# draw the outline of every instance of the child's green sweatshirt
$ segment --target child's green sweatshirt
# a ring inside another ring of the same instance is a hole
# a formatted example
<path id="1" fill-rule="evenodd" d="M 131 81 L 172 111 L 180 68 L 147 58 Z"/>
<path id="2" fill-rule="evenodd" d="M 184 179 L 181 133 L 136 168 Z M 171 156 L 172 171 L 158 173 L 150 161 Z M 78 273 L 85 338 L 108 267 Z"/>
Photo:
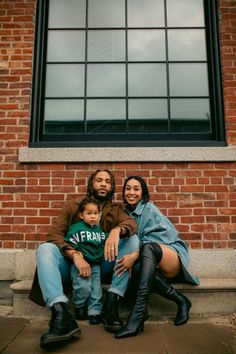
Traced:
<path id="1" fill-rule="evenodd" d="M 91 264 L 97 264 L 102 259 L 103 255 L 104 243 L 106 238 L 106 234 L 102 231 L 98 225 L 95 225 L 92 227 L 82 221 L 80 221 L 70 225 L 67 233 L 63 239 L 72 246 L 76 250 L 80 251 L 83 255 L 85 259 Z"/>

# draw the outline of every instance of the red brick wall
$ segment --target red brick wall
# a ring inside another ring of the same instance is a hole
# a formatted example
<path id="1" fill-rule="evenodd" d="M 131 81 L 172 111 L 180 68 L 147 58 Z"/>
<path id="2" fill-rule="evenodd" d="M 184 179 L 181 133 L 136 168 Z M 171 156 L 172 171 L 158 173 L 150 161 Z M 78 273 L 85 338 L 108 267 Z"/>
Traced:
<path id="1" fill-rule="evenodd" d="M 152 199 L 171 220 L 180 232 L 181 237 L 193 248 L 236 248 L 236 163 L 133 163 L 89 164 L 18 164 L 18 149 L 28 144 L 29 123 L 30 115 L 29 111 L 31 90 L 32 59 L 34 28 L 35 0 L 0 0 L 0 58 L 0 146 L 1 151 L 0 158 L 0 248 L 25 248 L 34 249 L 44 238 L 50 224 L 64 201 L 76 194 L 84 194 L 88 176 L 97 168 L 107 168 L 114 172 L 117 183 L 117 199 L 121 201 L 121 188 L 125 177 L 131 174 L 139 174 L 147 179 Z M 225 120 L 228 145 L 236 145 L 236 1 L 219 1 L 220 23 L 222 71 L 224 92 Z"/>
<path id="2" fill-rule="evenodd" d="M 221 51 L 222 73 L 224 93 L 225 120 L 227 143 L 230 145 L 236 145 L 236 1 L 222 0 L 218 1 L 219 6 L 220 24 L 220 47 Z"/>

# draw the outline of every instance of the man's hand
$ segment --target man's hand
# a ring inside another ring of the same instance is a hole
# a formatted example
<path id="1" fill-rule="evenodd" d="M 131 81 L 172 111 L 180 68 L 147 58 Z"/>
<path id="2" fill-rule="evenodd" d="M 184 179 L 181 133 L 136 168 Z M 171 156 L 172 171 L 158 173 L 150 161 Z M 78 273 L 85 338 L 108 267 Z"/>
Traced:
<path id="1" fill-rule="evenodd" d="M 118 246 L 120 237 L 120 233 L 121 229 L 119 227 L 115 227 L 117 228 L 112 229 L 107 238 L 105 242 L 104 252 L 104 256 L 105 260 L 112 261 L 114 261 L 116 257 L 118 254 Z"/>
<path id="2" fill-rule="evenodd" d="M 119 276 L 126 271 L 131 271 L 133 265 L 138 258 L 139 256 L 139 252 L 137 251 L 126 255 L 125 255 L 116 261 L 116 265 L 114 269 L 115 274 Z"/>
<path id="3" fill-rule="evenodd" d="M 74 252 L 72 256 L 72 259 L 75 266 L 78 270 L 80 275 L 80 277 L 85 278 L 89 278 L 91 274 L 91 268 L 89 264 L 86 260 L 84 260 L 83 256 L 79 253 Z"/>

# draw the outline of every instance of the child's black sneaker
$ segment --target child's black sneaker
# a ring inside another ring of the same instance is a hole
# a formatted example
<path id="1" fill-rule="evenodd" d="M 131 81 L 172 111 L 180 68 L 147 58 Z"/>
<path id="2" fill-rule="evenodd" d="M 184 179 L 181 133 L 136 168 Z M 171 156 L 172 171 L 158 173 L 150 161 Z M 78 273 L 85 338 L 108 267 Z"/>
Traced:
<path id="1" fill-rule="evenodd" d="M 100 315 L 91 315 L 89 316 L 88 317 L 89 323 L 92 325 L 96 325 L 101 323 L 102 322 L 101 317 Z"/>

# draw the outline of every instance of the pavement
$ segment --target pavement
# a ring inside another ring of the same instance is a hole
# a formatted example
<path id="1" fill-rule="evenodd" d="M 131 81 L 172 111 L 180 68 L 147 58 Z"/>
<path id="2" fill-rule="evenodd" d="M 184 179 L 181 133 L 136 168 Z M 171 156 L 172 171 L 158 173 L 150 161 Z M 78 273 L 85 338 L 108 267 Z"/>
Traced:
<path id="1" fill-rule="evenodd" d="M 235 326 L 231 326 L 220 324 L 197 322 L 189 322 L 182 326 L 176 327 L 170 321 L 162 322 L 146 322 L 143 332 L 134 337 L 121 339 L 114 338 L 114 335 L 105 331 L 103 325 L 91 325 L 86 321 L 82 321 L 78 322 L 81 329 L 81 334 L 80 338 L 58 346 L 47 351 L 41 348 L 39 344 L 40 336 L 48 330 L 48 319 L 44 317 L 30 318 L 18 318 L 8 315 L 6 310 L 4 315 L 0 316 L 0 353 L 5 354 L 16 354 L 20 353 L 25 354 L 51 353 L 90 354 L 236 354 L 236 333 Z"/>
<path id="2" fill-rule="evenodd" d="M 209 319 L 200 317 L 195 319 L 190 316 L 189 322 L 182 326 L 177 327 L 173 325 L 173 319 L 153 322 L 149 321 L 145 322 L 144 331 L 135 337 L 120 339 L 116 339 L 112 334 L 105 331 L 103 325 L 91 325 L 86 321 L 79 321 L 78 323 L 81 329 L 81 334 L 80 338 L 65 344 L 61 344 L 55 348 L 47 351 L 41 348 L 39 344 L 41 335 L 48 331 L 48 317 L 40 317 L 21 318 L 12 316 L 12 293 L 9 287 L 9 282 L 0 282 L 0 354 L 34 354 L 45 353 L 92 354 L 236 354 L 236 314 Z"/>

